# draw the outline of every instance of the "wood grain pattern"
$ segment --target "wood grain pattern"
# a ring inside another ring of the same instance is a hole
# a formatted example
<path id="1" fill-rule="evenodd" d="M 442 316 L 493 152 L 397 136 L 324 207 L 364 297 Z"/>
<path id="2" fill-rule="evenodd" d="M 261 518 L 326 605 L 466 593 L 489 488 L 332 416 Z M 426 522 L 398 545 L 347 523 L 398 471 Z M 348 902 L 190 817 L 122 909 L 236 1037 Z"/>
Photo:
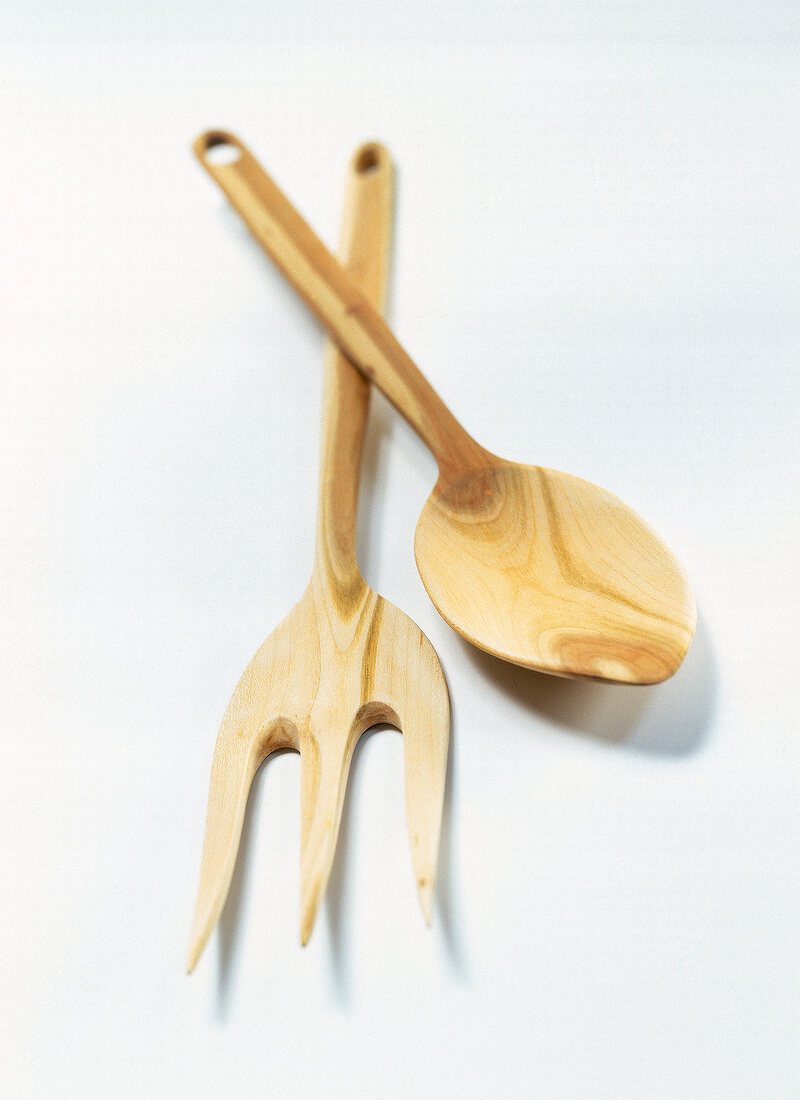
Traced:
<path id="1" fill-rule="evenodd" d="M 539 467 L 499 464 L 430 496 L 416 531 L 415 552 L 420 573 L 432 600 L 452 627 L 488 651 L 519 664 L 562 675 L 636 684 L 658 683 L 670 676 L 680 664 L 692 638 L 694 610 L 680 566 L 661 540 L 629 508 L 611 494 L 581 479 Z"/>
<path id="2" fill-rule="evenodd" d="M 361 451 L 369 398 L 369 385 L 331 343 L 326 349 L 319 503 L 314 569 L 310 583 L 298 604 L 259 649 L 240 680 L 223 719 L 214 754 L 200 883 L 187 966 L 191 972 L 219 917 L 233 873 L 249 789 L 260 763 L 275 749 L 291 747 L 301 753 L 301 943 L 308 941 L 332 865 L 350 763 L 357 740 L 371 726 L 384 721 L 403 731 L 406 781 L 406 812 L 413 867 L 425 919 L 430 923 L 442 811 L 449 735 L 449 696 L 438 657 L 425 635 L 405 614 L 374 592 L 360 576 L 355 555 L 355 531 Z M 357 152 L 350 166 L 342 251 L 350 272 L 377 306 L 382 302 L 389 252 L 392 206 L 392 166 L 386 149 L 371 142 Z"/>
<path id="3" fill-rule="evenodd" d="M 195 144 L 197 155 L 230 199 L 262 245 L 356 366 L 382 389 L 430 447 L 439 465 L 439 478 L 420 518 L 415 543 L 417 566 L 428 593 L 445 620 L 471 642 L 498 657 L 548 673 L 641 684 L 661 681 L 676 672 L 691 642 L 696 622 L 694 599 L 684 573 L 671 551 L 636 513 L 606 491 L 570 475 L 540 467 L 509 463 L 485 450 L 463 430 L 363 294 L 238 139 L 219 130 L 202 135 Z M 219 144 L 231 145 L 240 155 L 232 164 L 210 165 L 207 152 Z"/>

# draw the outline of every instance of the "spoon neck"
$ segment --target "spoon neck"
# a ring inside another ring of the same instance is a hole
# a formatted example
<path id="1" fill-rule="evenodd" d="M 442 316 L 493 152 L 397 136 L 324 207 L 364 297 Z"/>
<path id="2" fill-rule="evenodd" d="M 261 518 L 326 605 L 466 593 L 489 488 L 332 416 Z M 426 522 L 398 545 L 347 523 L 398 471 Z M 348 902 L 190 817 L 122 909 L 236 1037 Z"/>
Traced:
<path id="1" fill-rule="evenodd" d="M 440 481 L 450 483 L 457 481 L 473 472 L 484 469 L 496 461 L 494 456 L 469 435 L 445 407 L 445 411 L 451 422 L 447 426 L 447 430 L 441 433 L 441 444 L 434 452 L 437 461 Z"/>
<path id="2" fill-rule="evenodd" d="M 360 313 L 360 323 L 354 334 L 351 357 L 365 375 L 379 387 L 430 449 L 436 459 L 440 476 L 446 480 L 457 480 L 473 470 L 482 468 L 493 458 L 463 427 L 377 314 L 368 309 Z"/>

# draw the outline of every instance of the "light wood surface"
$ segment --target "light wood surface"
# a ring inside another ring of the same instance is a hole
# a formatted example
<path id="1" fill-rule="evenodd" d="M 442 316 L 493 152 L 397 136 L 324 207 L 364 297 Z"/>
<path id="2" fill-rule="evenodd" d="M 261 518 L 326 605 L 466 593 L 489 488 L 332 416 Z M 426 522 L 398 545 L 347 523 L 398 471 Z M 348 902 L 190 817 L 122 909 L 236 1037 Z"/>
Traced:
<path id="1" fill-rule="evenodd" d="M 439 467 L 439 479 L 420 517 L 414 548 L 420 575 L 433 602 L 447 622 L 473 644 L 501 658 L 548 673 L 638 684 L 660 682 L 676 672 L 692 641 L 696 620 L 694 599 L 683 570 L 667 546 L 637 514 L 610 493 L 576 477 L 545 468 L 507 462 L 485 450 L 464 431 L 406 353 L 375 309 L 240 141 L 222 130 L 198 137 L 194 147 L 201 162 L 220 185 L 255 236 L 356 366 L 380 387 L 433 451 Z M 229 164 L 212 164 L 209 154 L 222 145 L 237 157 Z"/>
<path id="2" fill-rule="evenodd" d="M 314 566 L 311 581 L 299 603 L 261 646 L 239 682 L 224 717 L 214 753 L 199 890 L 187 965 L 191 972 L 222 910 L 233 872 L 251 782 L 262 761 L 275 749 L 290 747 L 301 752 L 301 943 L 307 943 L 331 870 L 351 757 L 359 737 L 375 723 L 388 723 L 403 731 L 407 824 L 417 888 L 426 922 L 431 918 L 444 791 L 450 720 L 448 691 L 438 657 L 425 635 L 404 613 L 373 591 L 360 576 L 355 555 L 355 533 L 361 451 L 369 400 L 369 385 L 330 342 L 326 348 L 319 502 Z M 393 169 L 384 147 L 371 142 L 358 150 L 350 165 L 341 254 L 355 281 L 378 307 L 382 304 L 389 253 L 393 199 Z"/>

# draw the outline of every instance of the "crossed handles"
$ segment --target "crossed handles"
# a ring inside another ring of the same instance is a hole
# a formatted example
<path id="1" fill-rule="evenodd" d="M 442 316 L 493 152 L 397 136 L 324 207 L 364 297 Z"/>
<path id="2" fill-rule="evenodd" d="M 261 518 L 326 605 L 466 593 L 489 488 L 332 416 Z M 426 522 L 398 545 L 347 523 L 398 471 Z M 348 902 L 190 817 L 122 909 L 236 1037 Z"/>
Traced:
<path id="1" fill-rule="evenodd" d="M 630 684 L 655 684 L 675 674 L 691 644 L 696 622 L 695 602 L 687 577 L 668 545 L 629 506 L 602 488 L 568 473 L 506 461 L 485 450 L 460 426 L 369 302 L 381 288 L 367 285 L 373 257 L 369 225 L 388 234 L 390 165 L 384 150 L 374 144 L 361 150 L 351 166 L 346 273 L 241 143 L 227 133 L 211 133 L 198 140 L 195 150 L 267 252 L 366 377 L 375 381 L 434 452 L 440 475 L 416 525 L 415 558 L 425 588 L 444 620 L 471 643 L 500 658 L 543 672 Z M 358 735 L 375 721 L 392 721 L 405 731 L 407 811 L 415 870 L 424 910 L 429 911 L 441 806 L 448 709 L 444 682 L 435 654 L 414 624 L 368 589 L 358 572 L 353 546 L 358 474 L 367 390 L 347 361 L 329 348 L 329 375 L 326 381 L 320 511 L 314 573 L 305 597 L 254 658 L 233 697 L 218 741 L 196 929 L 200 943 L 216 921 L 230 879 L 251 775 L 268 751 L 289 744 L 303 755 L 302 939 L 306 941 L 329 874 L 349 758 Z M 234 151 L 234 164 L 209 165 L 209 154 L 222 145 Z M 386 234 L 376 252 L 386 256 Z"/>
<path id="2" fill-rule="evenodd" d="M 402 730 L 404 742 L 407 823 L 414 872 L 425 920 L 430 924 L 444 795 L 450 721 L 448 690 L 438 657 L 425 635 L 404 613 L 370 589 L 359 573 L 354 548 L 361 452 L 369 401 L 369 385 L 330 341 L 326 344 L 320 484 L 315 556 L 311 580 L 300 601 L 260 647 L 240 679 L 222 721 L 213 758 L 199 888 L 187 964 L 192 971 L 222 911 L 233 874 L 250 786 L 261 763 L 272 751 L 291 747 L 301 753 L 301 943 L 307 943 L 330 875 L 351 759 L 357 741 L 370 726 L 386 722 Z M 393 198 L 393 169 L 386 149 L 371 142 L 359 148 L 350 162 L 341 249 L 342 260 L 367 300 L 381 308 L 389 260 Z M 223 170 L 210 163 L 209 152 L 222 144 L 242 159 L 224 185 L 228 193 L 247 166 L 248 152 L 227 134 L 210 134 L 198 140 L 195 147 L 201 161 L 217 179 Z"/>

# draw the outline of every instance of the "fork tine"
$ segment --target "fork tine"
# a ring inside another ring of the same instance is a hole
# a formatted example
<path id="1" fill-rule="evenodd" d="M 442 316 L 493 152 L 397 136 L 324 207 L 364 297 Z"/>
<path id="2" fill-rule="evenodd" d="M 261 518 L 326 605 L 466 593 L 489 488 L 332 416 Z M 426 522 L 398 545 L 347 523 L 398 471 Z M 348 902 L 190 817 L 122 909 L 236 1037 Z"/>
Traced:
<path id="1" fill-rule="evenodd" d="M 447 736 L 418 736 L 404 729 L 406 781 L 406 818 L 414 872 L 421 907 L 426 924 L 431 924 L 441 828 L 447 759 Z"/>
<path id="2" fill-rule="evenodd" d="M 419 661 L 428 670 L 425 679 L 411 677 L 410 684 L 427 683 L 426 695 L 407 693 L 400 710 L 404 746 L 406 818 L 413 868 L 423 915 L 427 925 L 431 923 L 445 789 L 450 725 L 449 694 L 439 662 L 432 645 L 420 630 Z"/>
<path id="3" fill-rule="evenodd" d="M 312 933 L 320 903 L 324 895 L 330 875 L 337 841 L 349 771 L 357 736 L 352 736 L 337 743 L 336 737 L 317 739 L 310 735 L 302 741 L 301 752 L 301 913 L 300 937 L 303 947 L 307 944 Z"/>
<path id="4" fill-rule="evenodd" d="M 274 750 L 291 745 L 293 740 L 284 722 L 276 720 L 268 731 L 253 730 L 246 732 L 226 714 L 216 742 L 212 765 L 199 886 L 186 966 L 188 974 L 192 972 L 222 912 L 234 871 L 249 792 L 255 775 L 264 759 Z"/>

